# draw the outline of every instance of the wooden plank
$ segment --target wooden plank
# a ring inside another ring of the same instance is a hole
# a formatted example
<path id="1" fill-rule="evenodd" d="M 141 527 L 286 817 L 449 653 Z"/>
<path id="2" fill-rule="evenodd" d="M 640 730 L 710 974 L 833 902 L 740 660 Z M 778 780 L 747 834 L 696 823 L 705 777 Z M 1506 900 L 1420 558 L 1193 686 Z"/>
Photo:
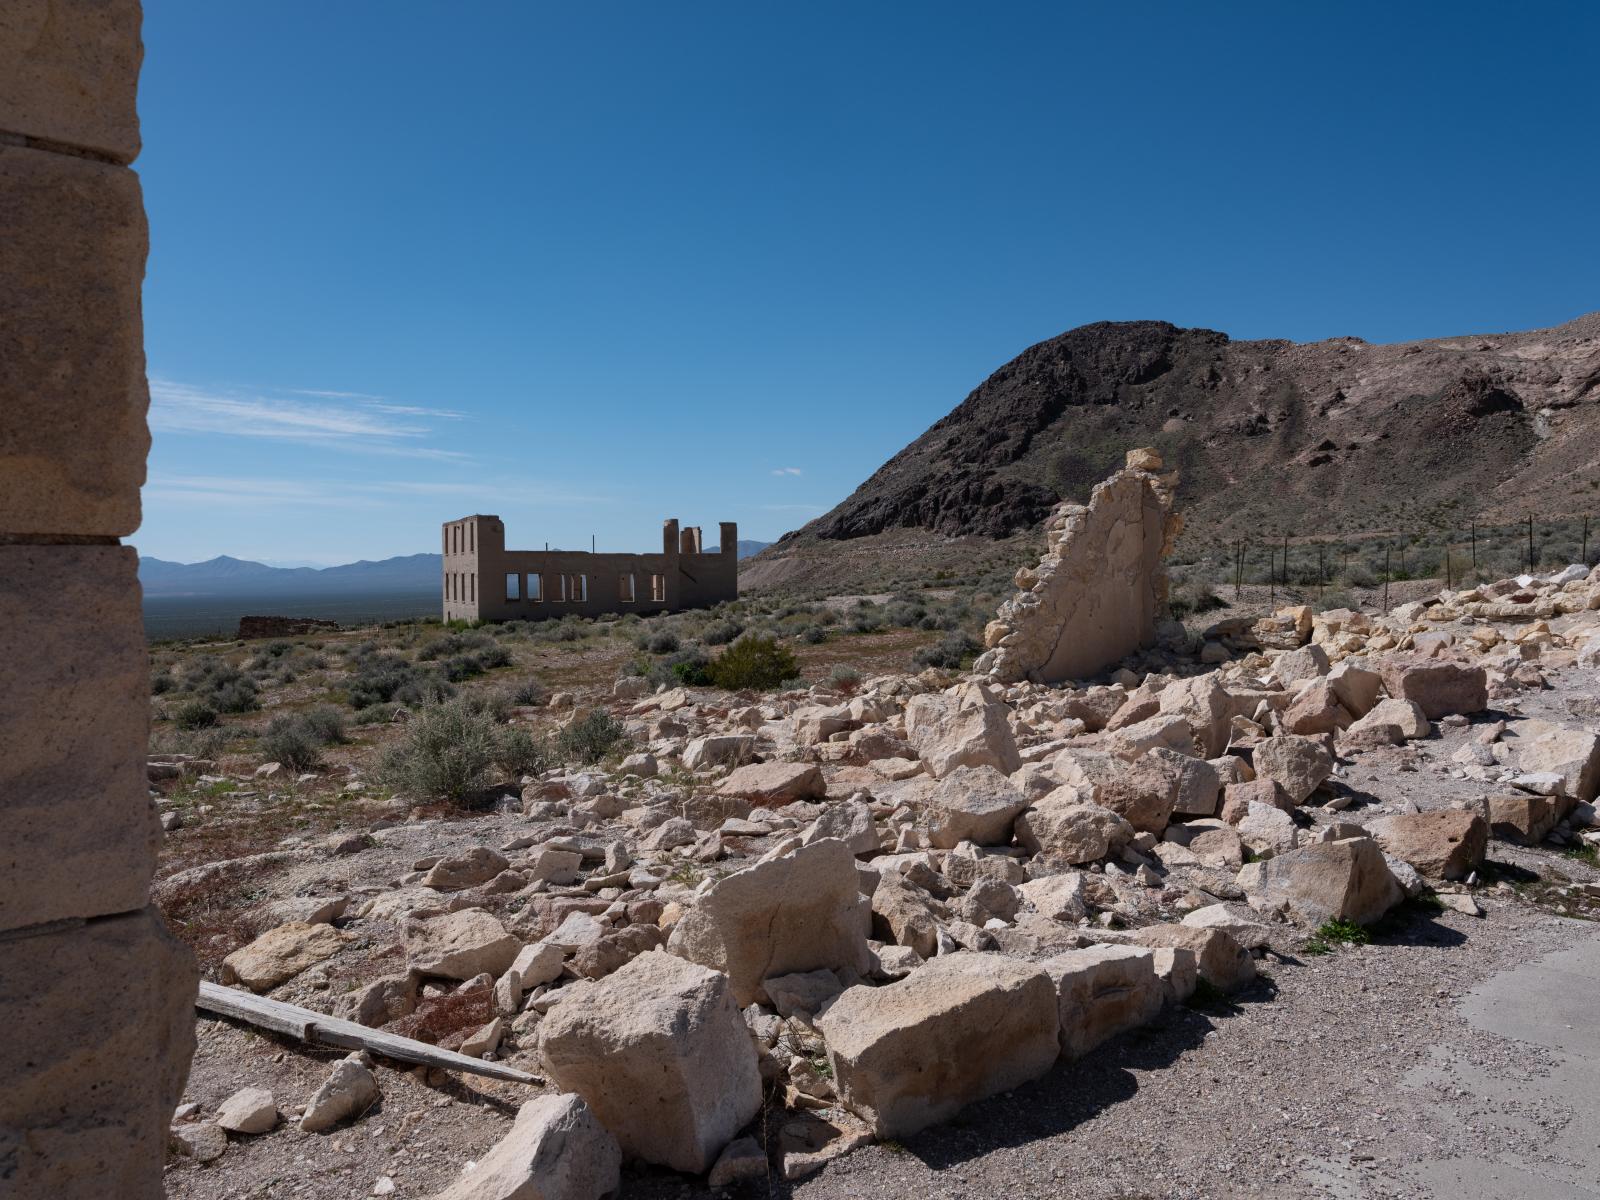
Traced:
<path id="1" fill-rule="evenodd" d="M 243 990 L 201 981 L 197 1001 L 198 1009 L 238 1020 L 304 1041 L 340 1049 L 364 1049 L 396 1060 L 537 1086 L 544 1084 L 543 1078 L 506 1065 L 473 1058 L 402 1036 L 377 1030 Z"/>

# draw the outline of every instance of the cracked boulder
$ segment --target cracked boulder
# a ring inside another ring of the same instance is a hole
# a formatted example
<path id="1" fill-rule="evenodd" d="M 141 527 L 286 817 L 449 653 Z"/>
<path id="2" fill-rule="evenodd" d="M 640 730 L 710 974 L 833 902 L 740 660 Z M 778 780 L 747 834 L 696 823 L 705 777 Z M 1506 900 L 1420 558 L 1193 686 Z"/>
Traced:
<path id="1" fill-rule="evenodd" d="M 1119 1033 L 1144 1025 L 1157 1015 L 1165 1002 L 1166 987 L 1155 971 L 1153 950 L 1144 947 L 1100 945 L 1056 955 L 1041 964 L 1058 990 L 1061 1052 L 1069 1058 L 1078 1058 Z"/>
<path id="2" fill-rule="evenodd" d="M 1453 809 L 1400 814 L 1377 819 L 1369 827 L 1369 832 L 1385 852 L 1407 863 L 1424 876 L 1433 879 L 1460 880 L 1482 865 L 1489 841 L 1489 825 L 1479 814 Z"/>
<path id="3" fill-rule="evenodd" d="M 980 845 L 1006 845 L 1011 842 L 1015 819 L 1028 807 L 1028 800 L 1003 774 L 989 766 L 976 767 L 958 767 L 949 772 L 924 801 L 923 822 L 929 845 L 941 849 L 951 849 L 964 841 Z"/>
<path id="4" fill-rule="evenodd" d="M 741 1007 L 765 999 L 762 982 L 770 976 L 822 969 L 839 970 L 852 979 L 869 970 L 869 905 L 860 892 L 854 852 L 842 841 L 828 837 L 720 879 L 699 897 L 673 928 L 668 945 L 673 954 L 727 974 L 732 995 Z"/>
<path id="5" fill-rule="evenodd" d="M 707 1172 L 725 1145 L 760 1109 L 762 1093 L 756 1049 L 725 975 L 667 953 L 652 950 L 597 983 L 580 985 L 576 994 L 554 1005 L 539 1027 L 539 1052 L 554 1085 L 580 1095 L 628 1156 L 692 1174 Z"/>
<path id="6" fill-rule="evenodd" d="M 1058 994 L 1049 977 L 1039 966 L 992 953 L 960 953 L 937 957 L 904 980 L 881 987 L 857 986 L 846 991 L 816 1022 L 826 1042 L 836 1090 L 843 1105 L 868 1123 L 878 1138 L 904 1137 L 951 1117 L 969 1103 L 1004 1092 L 1046 1073 L 1058 1058 Z"/>
<path id="7" fill-rule="evenodd" d="M 1392 874 L 1376 841 L 1362 837 L 1310 844 L 1243 867 L 1238 878 L 1254 908 L 1282 908 L 1303 924 L 1314 928 L 1334 919 L 1365 925 L 1373 923 L 1403 898 L 1402 888 Z"/>

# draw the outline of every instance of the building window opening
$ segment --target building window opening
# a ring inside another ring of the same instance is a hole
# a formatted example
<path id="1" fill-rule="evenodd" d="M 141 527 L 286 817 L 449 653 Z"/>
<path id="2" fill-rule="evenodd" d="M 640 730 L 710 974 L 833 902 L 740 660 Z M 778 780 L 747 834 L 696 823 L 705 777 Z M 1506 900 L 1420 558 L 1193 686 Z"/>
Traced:
<path id="1" fill-rule="evenodd" d="M 510 601 L 516 601 L 521 599 L 521 577 L 519 573 L 506 573 L 505 578 L 505 600 Z"/>
<path id="2" fill-rule="evenodd" d="M 624 573 L 619 576 L 619 602 L 624 603 L 634 603 L 636 599 L 636 576 L 631 573 Z"/>
<path id="3" fill-rule="evenodd" d="M 665 576 L 661 574 L 653 574 L 650 579 L 651 601 L 657 603 L 666 603 L 666 593 Z"/>
<path id="4" fill-rule="evenodd" d="M 476 574 L 468 574 L 468 603 L 476 603 Z"/>
<path id="5" fill-rule="evenodd" d="M 526 599 L 531 602 L 542 602 L 543 598 L 542 591 L 542 574 L 531 573 L 527 576 Z"/>

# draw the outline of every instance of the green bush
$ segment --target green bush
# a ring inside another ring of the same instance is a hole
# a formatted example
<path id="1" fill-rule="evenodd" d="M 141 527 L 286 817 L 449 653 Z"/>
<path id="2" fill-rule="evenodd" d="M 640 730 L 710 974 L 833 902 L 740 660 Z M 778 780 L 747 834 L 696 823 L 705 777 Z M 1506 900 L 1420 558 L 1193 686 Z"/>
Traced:
<path id="1" fill-rule="evenodd" d="M 852 692 L 860 685 L 861 675 L 857 669 L 846 664 L 835 664 L 830 671 L 825 680 L 827 685 L 837 691 L 848 693 Z"/>
<path id="2" fill-rule="evenodd" d="M 494 763 L 508 774 L 515 776 L 539 774 L 549 767 L 553 752 L 547 741 L 532 736 L 527 730 L 519 728 L 502 728 L 497 733 L 494 752 Z"/>
<path id="3" fill-rule="evenodd" d="M 313 771 L 321 765 L 321 745 L 308 724 L 298 717 L 280 717 L 274 719 L 257 745 L 264 761 L 274 761 L 295 772 Z"/>
<path id="4" fill-rule="evenodd" d="M 554 738 L 554 752 L 564 761 L 574 761 L 587 765 L 599 762 L 625 738 L 625 731 L 622 725 L 608 714 L 600 711 L 594 711 L 564 727 Z"/>
<path id="5" fill-rule="evenodd" d="M 535 679 L 528 679 L 515 687 L 510 694 L 510 699 L 514 705 L 523 706 L 533 706 L 543 703 L 548 694 L 547 688 Z"/>
<path id="6" fill-rule="evenodd" d="M 381 757 L 377 776 L 398 791 L 460 803 L 482 788 L 498 751 L 497 729 L 491 717 L 473 712 L 458 700 L 418 710 L 407 725 L 403 738 Z"/>
<path id="7" fill-rule="evenodd" d="M 981 644 L 969 634 L 958 630 L 946 634 L 938 642 L 921 648 L 914 653 L 913 660 L 916 665 L 923 667 L 934 667 L 954 670 L 962 667 L 982 649 Z"/>
<path id="8" fill-rule="evenodd" d="M 218 723 L 218 712 L 203 701 L 191 700 L 178 708 L 172 717 L 179 730 L 191 731 L 213 727 Z"/>
<path id="9" fill-rule="evenodd" d="M 710 681 L 714 686 L 730 690 L 752 689 L 771 690 L 800 675 L 799 665 L 793 653 L 772 638 L 748 635 L 741 638 L 710 663 L 708 670 Z"/>

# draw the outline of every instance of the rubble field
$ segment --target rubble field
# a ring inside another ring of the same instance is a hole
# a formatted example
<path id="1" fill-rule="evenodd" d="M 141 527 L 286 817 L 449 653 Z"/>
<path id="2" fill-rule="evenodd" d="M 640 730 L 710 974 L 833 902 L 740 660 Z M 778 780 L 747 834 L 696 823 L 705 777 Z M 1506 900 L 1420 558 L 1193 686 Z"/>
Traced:
<path id="1" fill-rule="evenodd" d="M 1416 1196 L 1483 1161 L 1574 1180 L 1593 1157 L 1592 1115 L 1561 1095 L 1562 1056 L 1496 1032 L 1480 1011 L 1512 973 L 1593 943 L 1599 906 L 1600 572 L 1576 567 L 1410 601 L 1385 614 L 1295 607 L 1167 639 L 1093 682 L 1049 686 L 931 668 L 758 693 L 652 685 L 637 676 L 545 694 L 505 709 L 505 726 L 545 738 L 607 718 L 617 735 L 592 764 L 552 763 L 446 801 L 380 781 L 372 759 L 421 718 L 400 706 L 369 745 L 331 749 L 320 768 L 153 752 L 150 777 L 169 837 L 155 896 L 214 982 L 538 1076 L 535 1085 L 319 1046 L 236 1020 L 198 1014 L 199 1049 L 173 1129 L 166 1186 L 173 1197 L 659 1197 L 722 1192 L 811 1196 Z"/>

